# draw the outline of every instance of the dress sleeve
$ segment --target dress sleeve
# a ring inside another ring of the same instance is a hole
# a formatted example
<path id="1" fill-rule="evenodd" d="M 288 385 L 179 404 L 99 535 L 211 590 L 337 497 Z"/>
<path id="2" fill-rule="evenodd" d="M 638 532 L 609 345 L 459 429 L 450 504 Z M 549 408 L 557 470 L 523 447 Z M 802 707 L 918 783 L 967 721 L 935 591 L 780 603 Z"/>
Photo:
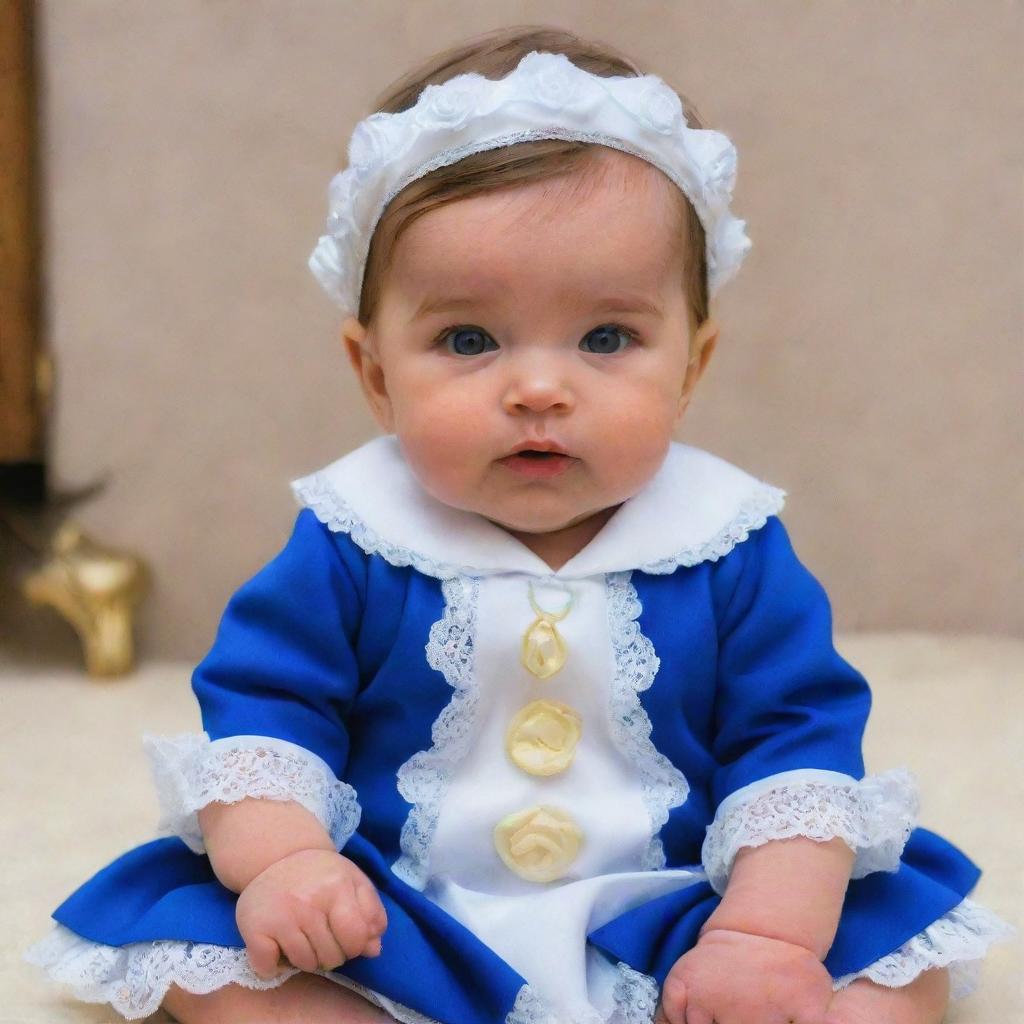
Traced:
<path id="1" fill-rule="evenodd" d="M 359 670 L 354 650 L 365 589 L 365 575 L 355 554 L 337 543 L 311 510 L 301 509 L 284 549 L 232 595 L 221 619 L 212 648 L 194 671 L 191 685 L 199 704 L 204 732 L 171 736 L 143 735 L 143 747 L 149 759 L 161 808 L 160 832 L 179 836 L 195 853 L 205 852 L 197 811 L 210 802 L 234 803 L 248 797 L 296 801 L 319 819 L 341 850 L 357 827 L 361 813 L 355 789 L 340 778 L 347 764 L 349 739 L 345 721 L 359 685 Z"/>
<path id="2" fill-rule="evenodd" d="M 839 836 L 857 854 L 851 877 L 859 878 L 876 871 L 895 871 L 919 810 L 915 779 L 903 768 L 865 778 L 861 742 L 872 699 L 865 677 L 839 655 L 833 645 L 831 606 L 823 587 L 797 558 L 781 519 L 773 515 L 733 552 L 743 556 L 718 621 L 719 645 L 712 754 L 717 764 L 712 776 L 712 801 L 717 810 L 702 847 L 702 861 L 714 890 L 724 892 L 736 853 L 743 847 L 757 847 L 771 840 L 803 836 L 824 842 Z"/>

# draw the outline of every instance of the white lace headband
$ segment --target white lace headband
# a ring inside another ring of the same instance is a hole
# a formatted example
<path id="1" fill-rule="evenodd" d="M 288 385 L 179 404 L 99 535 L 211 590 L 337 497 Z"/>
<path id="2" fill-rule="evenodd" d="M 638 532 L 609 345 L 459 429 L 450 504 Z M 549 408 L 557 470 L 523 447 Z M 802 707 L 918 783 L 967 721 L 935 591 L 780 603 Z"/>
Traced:
<path id="1" fill-rule="evenodd" d="M 677 185 L 693 205 L 705 229 L 709 293 L 713 296 L 736 272 L 751 244 L 742 221 L 728 211 L 736 174 L 736 149 L 720 131 L 688 128 L 679 96 L 657 75 L 604 77 L 591 74 L 571 62 L 564 54 L 532 51 L 506 77 L 494 81 L 474 72 L 424 87 L 413 107 L 397 113 L 374 112 L 356 125 L 348 145 L 348 167 L 334 176 L 328 189 L 329 211 L 325 230 L 309 259 L 309 267 L 326 292 L 345 313 L 356 317 L 371 236 L 387 204 L 409 183 L 436 168 L 449 165 L 470 154 L 532 139 L 557 138 L 600 144 L 636 155 L 657 167 Z"/>

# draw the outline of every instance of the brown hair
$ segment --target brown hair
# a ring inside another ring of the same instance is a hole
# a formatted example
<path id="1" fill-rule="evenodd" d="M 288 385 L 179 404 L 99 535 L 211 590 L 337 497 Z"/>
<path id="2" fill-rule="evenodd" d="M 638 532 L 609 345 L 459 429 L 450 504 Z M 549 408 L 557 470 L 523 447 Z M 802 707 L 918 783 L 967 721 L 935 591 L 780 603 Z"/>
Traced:
<path id="1" fill-rule="evenodd" d="M 418 216 L 449 202 L 501 188 L 557 177 L 587 167 L 594 160 L 594 147 L 590 143 L 552 139 L 522 142 L 472 154 L 451 165 L 436 169 L 409 184 L 390 202 L 373 233 L 359 303 L 358 319 L 365 325 L 371 321 L 379 301 L 382 279 L 400 235 Z M 536 25 L 507 26 L 470 39 L 436 55 L 392 84 L 375 100 L 374 111 L 397 113 L 412 107 L 427 84 L 439 84 L 459 74 L 475 72 L 493 80 L 513 71 L 523 56 L 534 50 L 564 54 L 576 65 L 600 77 L 644 75 L 633 61 L 606 44 L 585 40 L 566 30 Z M 700 325 L 709 315 L 704 229 L 690 201 L 673 185 L 679 211 L 678 230 L 685 243 L 683 284 L 695 324 Z M 706 128 L 690 101 L 677 91 L 689 127 Z"/>

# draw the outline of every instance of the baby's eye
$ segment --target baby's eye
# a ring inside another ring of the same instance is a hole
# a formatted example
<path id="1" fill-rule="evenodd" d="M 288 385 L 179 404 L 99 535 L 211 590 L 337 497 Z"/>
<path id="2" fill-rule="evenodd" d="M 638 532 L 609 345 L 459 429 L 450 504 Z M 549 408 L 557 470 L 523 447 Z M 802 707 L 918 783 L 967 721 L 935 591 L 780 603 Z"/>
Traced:
<path id="1" fill-rule="evenodd" d="M 585 336 L 580 345 L 584 350 L 598 354 L 616 354 L 626 348 L 630 341 L 634 341 L 637 335 L 625 328 L 614 324 L 606 324 L 594 329 Z M 626 342 L 619 348 L 619 341 L 624 338 Z M 594 342 L 593 346 L 588 348 L 587 343 L 592 340 Z"/>
<path id="2" fill-rule="evenodd" d="M 496 345 L 483 330 L 473 327 L 447 328 L 442 334 L 440 340 L 444 340 L 447 348 L 450 353 L 457 355 L 469 356 L 478 355 L 487 350 L 487 341 L 491 340 L 492 348 L 497 349 Z"/>

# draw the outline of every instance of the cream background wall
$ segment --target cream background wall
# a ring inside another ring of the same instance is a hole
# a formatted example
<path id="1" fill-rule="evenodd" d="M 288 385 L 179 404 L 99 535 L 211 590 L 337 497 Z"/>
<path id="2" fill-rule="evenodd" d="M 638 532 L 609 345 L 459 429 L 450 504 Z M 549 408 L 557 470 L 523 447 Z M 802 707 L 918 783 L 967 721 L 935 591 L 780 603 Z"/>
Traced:
<path id="1" fill-rule="evenodd" d="M 1024 626 L 1021 534 L 1022 237 L 1022 4 L 995 2 L 644 2 L 339 2 L 335 0 L 173 0 L 167 3 L 45 0 L 40 5 L 48 330 L 58 366 L 53 476 L 65 485 L 109 475 L 110 488 L 77 516 L 104 540 L 141 551 L 154 565 L 157 587 L 143 611 L 139 645 L 144 657 L 201 657 L 230 592 L 281 548 L 296 512 L 287 483 L 351 449 L 376 432 L 338 342 L 336 312 L 305 267 L 326 211 L 326 184 L 341 163 L 349 132 L 376 94 L 413 62 L 470 34 L 511 23 L 544 22 L 613 42 L 692 97 L 709 123 L 730 135 L 740 151 L 735 211 L 747 220 L 754 249 L 717 304 L 724 337 L 679 434 L 790 492 L 785 517 L 798 551 L 831 594 L 838 629 L 948 630 L 1019 634 Z"/>

